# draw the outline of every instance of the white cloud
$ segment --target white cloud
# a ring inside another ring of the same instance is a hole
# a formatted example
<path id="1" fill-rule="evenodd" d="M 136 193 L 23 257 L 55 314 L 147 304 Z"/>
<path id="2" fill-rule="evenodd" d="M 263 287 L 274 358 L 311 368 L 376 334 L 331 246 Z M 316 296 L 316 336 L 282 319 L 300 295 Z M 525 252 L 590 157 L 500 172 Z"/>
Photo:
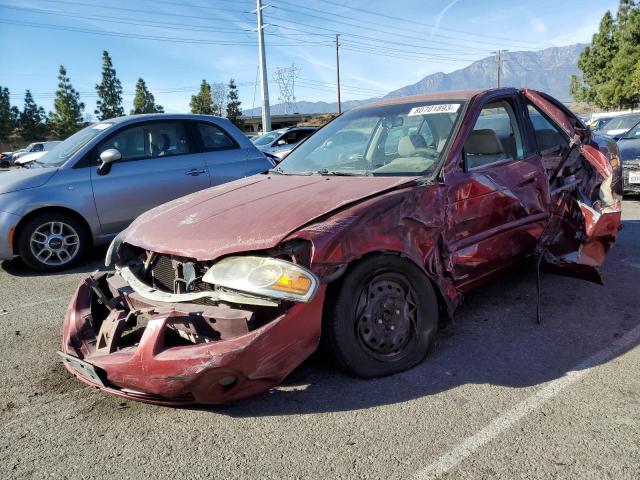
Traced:
<path id="1" fill-rule="evenodd" d="M 537 17 L 533 17 L 530 21 L 531 29 L 532 27 L 533 31 L 539 33 L 543 33 L 547 31 L 547 29 L 546 25 L 543 21 L 543 20 Z"/>

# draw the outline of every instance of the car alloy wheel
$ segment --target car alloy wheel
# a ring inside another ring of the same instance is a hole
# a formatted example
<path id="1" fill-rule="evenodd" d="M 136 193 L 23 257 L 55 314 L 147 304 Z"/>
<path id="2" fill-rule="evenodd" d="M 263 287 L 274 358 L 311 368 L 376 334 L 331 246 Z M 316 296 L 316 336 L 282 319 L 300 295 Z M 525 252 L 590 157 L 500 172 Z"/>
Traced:
<path id="1" fill-rule="evenodd" d="M 43 224 L 36 228 L 31 235 L 30 240 L 30 249 L 34 258 L 41 263 L 48 266 L 61 266 L 69 263 L 77 256 L 80 249 L 80 238 L 78 232 L 69 224 L 59 221 L 51 221 Z"/>

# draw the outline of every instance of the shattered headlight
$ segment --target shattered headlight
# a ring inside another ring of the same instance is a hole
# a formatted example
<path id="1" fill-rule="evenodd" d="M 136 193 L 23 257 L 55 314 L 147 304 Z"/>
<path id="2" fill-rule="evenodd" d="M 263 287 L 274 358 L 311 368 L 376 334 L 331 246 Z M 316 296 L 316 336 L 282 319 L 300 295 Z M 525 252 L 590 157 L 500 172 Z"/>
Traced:
<path id="1" fill-rule="evenodd" d="M 122 244 L 123 232 L 122 232 L 116 236 L 111 243 L 107 251 L 105 258 L 105 266 L 110 267 L 118 261 L 119 255 L 119 251 Z"/>
<path id="2" fill-rule="evenodd" d="M 212 266 L 202 278 L 204 282 L 239 291 L 274 298 L 306 303 L 312 299 L 317 290 L 319 282 L 316 276 L 309 270 L 287 261 L 265 257 L 245 256 L 225 258 Z"/>

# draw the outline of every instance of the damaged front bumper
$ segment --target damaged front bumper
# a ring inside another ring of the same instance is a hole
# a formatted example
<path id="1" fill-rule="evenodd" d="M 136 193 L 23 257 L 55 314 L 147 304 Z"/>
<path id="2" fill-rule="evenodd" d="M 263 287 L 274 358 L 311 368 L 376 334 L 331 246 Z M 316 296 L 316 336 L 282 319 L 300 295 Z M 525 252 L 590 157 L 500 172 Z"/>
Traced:
<path id="1" fill-rule="evenodd" d="M 112 274 L 98 273 L 84 280 L 75 293 L 66 314 L 62 340 L 62 353 L 74 358 L 63 358 L 66 369 L 85 383 L 117 395 L 150 403 L 173 405 L 200 403 L 219 404 L 251 396 L 278 384 L 317 348 L 320 336 L 324 286 L 320 286 L 318 293 L 310 303 L 282 303 L 277 306 L 243 306 L 219 302 L 185 303 L 156 302 L 145 298 L 128 286 L 119 273 Z M 96 374 L 83 370 L 81 362 Z"/>

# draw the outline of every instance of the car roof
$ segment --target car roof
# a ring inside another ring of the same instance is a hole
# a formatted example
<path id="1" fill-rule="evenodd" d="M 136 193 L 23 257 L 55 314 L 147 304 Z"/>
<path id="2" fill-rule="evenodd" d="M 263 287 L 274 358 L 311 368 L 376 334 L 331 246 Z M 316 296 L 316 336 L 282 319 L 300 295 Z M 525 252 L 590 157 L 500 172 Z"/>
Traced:
<path id="1" fill-rule="evenodd" d="M 103 120 L 95 123 L 109 122 L 110 123 L 122 123 L 136 121 L 159 120 L 200 120 L 209 121 L 213 120 L 222 121 L 229 121 L 225 118 L 211 115 L 191 114 L 179 114 L 157 113 L 152 113 L 150 114 L 140 114 L 130 115 L 108 119 Z"/>
<path id="2" fill-rule="evenodd" d="M 467 101 L 480 94 L 487 92 L 501 92 L 505 94 L 509 94 L 518 90 L 512 88 L 494 88 L 490 89 L 475 89 L 437 92 L 410 96 L 398 97 L 383 99 L 379 101 L 362 105 L 353 110 L 358 110 L 381 106 L 386 106 L 409 103 L 426 102 L 449 100 L 454 101 Z"/>

